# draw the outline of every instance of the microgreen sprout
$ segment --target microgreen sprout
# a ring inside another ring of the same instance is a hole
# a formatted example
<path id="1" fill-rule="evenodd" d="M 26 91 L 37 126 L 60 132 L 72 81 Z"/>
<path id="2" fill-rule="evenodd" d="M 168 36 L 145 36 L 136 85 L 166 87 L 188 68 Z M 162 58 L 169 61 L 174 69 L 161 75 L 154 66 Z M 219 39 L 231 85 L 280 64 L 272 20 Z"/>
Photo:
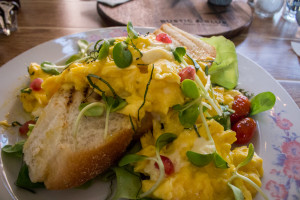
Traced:
<path id="1" fill-rule="evenodd" d="M 236 200 L 242 200 L 244 199 L 242 191 L 231 183 L 235 178 L 239 178 L 246 182 L 252 186 L 262 195 L 265 200 L 268 200 L 268 198 L 265 193 L 261 190 L 261 188 L 257 185 L 250 179 L 238 173 L 238 170 L 242 167 L 250 163 L 254 155 L 254 147 L 252 143 L 250 143 L 248 149 L 248 153 L 246 158 L 238 165 L 233 173 L 233 176 L 229 179 L 228 184 L 233 191 L 234 195 Z"/>
<path id="2" fill-rule="evenodd" d="M 30 94 L 32 91 L 32 89 L 27 87 L 28 88 L 25 88 L 21 89 L 21 93 L 26 93 Z"/>
<path id="3" fill-rule="evenodd" d="M 145 155 L 129 154 L 125 155 L 119 162 L 119 167 L 123 167 L 131 163 L 132 163 L 145 160 L 151 160 L 155 161 L 158 165 L 160 174 L 159 177 L 152 187 L 147 191 L 139 196 L 139 198 L 143 198 L 149 195 L 158 187 L 165 176 L 165 168 L 162 160 L 160 154 L 161 149 L 168 144 L 174 141 L 177 137 L 178 136 L 172 133 L 164 133 L 158 137 L 155 144 L 156 152 L 156 156 L 155 158 L 151 157 L 143 156 Z"/>
<path id="4" fill-rule="evenodd" d="M 87 77 L 89 84 L 95 89 L 102 93 L 102 99 L 103 99 L 105 103 L 106 113 L 106 117 L 104 135 L 104 137 L 105 139 L 108 133 L 108 129 L 109 113 L 117 111 L 123 108 L 127 105 L 127 102 L 116 94 L 115 90 L 112 87 L 107 81 L 102 78 L 98 76 L 93 74 L 89 74 Z M 113 95 L 114 96 L 107 96 L 104 90 L 100 89 L 92 80 L 92 78 L 95 78 L 102 82 L 109 88 Z"/>
<path id="5" fill-rule="evenodd" d="M 138 110 L 138 120 L 140 120 L 140 116 L 139 113 L 141 109 L 144 105 L 146 101 L 146 98 L 149 86 L 151 82 L 153 74 L 154 69 L 154 65 L 153 63 L 152 70 L 151 71 L 149 80 L 146 86 L 146 87 L 144 95 L 143 103 L 141 105 Z"/>
<path id="6" fill-rule="evenodd" d="M 79 123 L 82 117 L 87 114 L 87 116 L 91 115 L 89 114 L 94 112 L 89 109 L 91 109 L 99 107 L 103 108 L 104 107 L 103 103 L 99 102 L 94 102 L 92 103 L 91 103 L 87 105 L 82 106 L 79 108 L 81 108 L 79 113 L 76 119 L 74 126 L 73 132 L 74 136 L 77 136 L 78 129 L 79 127 Z M 101 113 L 100 117 L 102 115 Z M 94 114 L 93 116 L 95 116 Z M 103 114 L 103 111 L 102 112 Z"/>
<path id="7" fill-rule="evenodd" d="M 35 124 L 28 124 L 28 129 L 27 136 L 31 136 L 30 135 L 32 131 L 35 126 Z"/>
<path id="8" fill-rule="evenodd" d="M 128 44 L 125 42 L 123 41 L 116 44 L 113 49 L 113 58 L 115 63 L 117 67 L 122 68 L 126 68 L 130 66 L 132 62 L 132 55 L 128 48 Z"/>

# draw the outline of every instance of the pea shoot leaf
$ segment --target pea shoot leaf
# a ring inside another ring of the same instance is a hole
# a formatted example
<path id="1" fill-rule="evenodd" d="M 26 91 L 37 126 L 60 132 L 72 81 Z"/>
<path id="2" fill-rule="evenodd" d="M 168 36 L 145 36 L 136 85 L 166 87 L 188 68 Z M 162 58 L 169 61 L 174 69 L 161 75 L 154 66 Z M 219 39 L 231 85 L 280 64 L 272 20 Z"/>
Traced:
<path id="1" fill-rule="evenodd" d="M 194 124 L 195 124 L 200 113 L 199 104 L 195 104 L 182 111 L 179 111 L 179 119 L 181 124 L 186 128 L 192 128 Z"/>
<path id="2" fill-rule="evenodd" d="M 187 150 L 186 155 L 190 162 L 196 166 L 201 167 L 205 166 L 211 162 L 214 158 L 214 153 L 208 154 L 200 154 L 192 151 L 188 151 Z"/>
<path id="3" fill-rule="evenodd" d="M 224 130 L 227 130 L 231 128 L 230 116 L 233 112 L 230 111 L 228 105 L 220 105 L 222 110 L 222 116 L 217 115 L 213 117 L 207 119 L 213 119 L 217 121 L 219 123 L 224 127 Z"/>
<path id="4" fill-rule="evenodd" d="M 183 58 L 186 53 L 186 49 L 183 47 L 176 47 L 176 49 L 172 52 L 176 61 L 180 62 L 179 63 L 183 62 L 183 59 L 185 58 Z"/>
<path id="5" fill-rule="evenodd" d="M 107 105 L 107 107 L 110 107 L 110 112 L 114 112 L 123 108 L 127 105 L 127 102 L 116 94 L 116 93 L 112 87 L 107 81 L 100 77 L 94 74 L 89 74 L 87 77 L 89 84 L 95 89 L 102 93 L 102 97 L 105 102 Z M 92 80 L 92 78 L 95 78 L 99 80 L 105 84 L 111 91 L 113 95 L 114 96 L 108 96 L 106 95 L 104 90 L 100 89 Z"/>
<path id="6" fill-rule="evenodd" d="M 270 109 L 275 105 L 276 99 L 275 95 L 271 92 L 264 92 L 257 95 L 253 98 L 251 100 L 251 110 L 250 115 L 255 115 L 261 112 L 263 112 Z"/>
<path id="7" fill-rule="evenodd" d="M 252 143 L 250 143 L 248 148 L 248 152 L 247 156 L 237 167 L 238 170 L 239 168 L 244 166 L 248 164 L 252 159 L 254 155 L 254 147 Z"/>
<path id="8" fill-rule="evenodd" d="M 214 163 L 217 168 L 225 169 L 229 168 L 229 166 L 227 162 L 216 152 L 215 151 L 214 156 L 213 160 L 214 158 Z"/>
<path id="9" fill-rule="evenodd" d="M 194 99 L 198 98 L 200 95 L 199 89 L 198 88 L 196 84 L 193 80 L 189 79 L 184 79 L 186 80 L 182 81 L 181 86 L 181 90 L 185 96 L 189 98 Z"/>
<path id="10" fill-rule="evenodd" d="M 7 145 L 2 148 L 2 152 L 6 152 L 4 153 L 17 157 L 21 158 L 23 154 L 23 146 L 25 142 L 25 140 L 22 140 L 18 142 L 13 145 Z"/>
<path id="11" fill-rule="evenodd" d="M 119 162 L 118 165 L 121 167 L 126 165 L 132 163 L 144 160 L 148 157 L 147 156 L 135 154 L 128 154 L 124 156 L 123 156 Z"/>
<path id="12" fill-rule="evenodd" d="M 44 71 L 46 73 L 53 75 L 59 75 L 60 73 L 57 69 L 55 64 L 51 63 L 52 62 L 44 61 L 46 62 L 41 63 L 41 67 L 42 71 Z"/>
<path id="13" fill-rule="evenodd" d="M 244 197 L 242 191 L 237 187 L 233 185 L 228 182 L 228 184 L 232 190 L 234 194 L 235 200 L 244 200 Z"/>
<path id="14" fill-rule="evenodd" d="M 130 39 L 134 39 L 138 38 L 138 34 L 134 29 L 132 23 L 129 21 L 127 25 L 127 30 L 128 36 Z"/>
<path id="15" fill-rule="evenodd" d="M 78 40 L 77 45 L 78 43 L 79 51 L 80 53 L 85 54 L 86 54 L 90 46 L 89 42 L 85 40 L 81 39 L 82 40 Z"/>
<path id="16" fill-rule="evenodd" d="M 165 133 L 161 135 L 157 138 L 156 143 L 155 145 L 159 152 L 164 146 L 165 146 L 170 143 L 174 141 L 177 137 L 178 136 L 172 133 Z"/>
<path id="17" fill-rule="evenodd" d="M 117 182 L 117 189 L 112 199 L 113 200 L 117 200 L 121 198 L 134 199 L 138 199 L 139 193 L 142 187 L 141 182 L 140 176 L 139 174 L 134 172 L 132 167 L 127 166 L 129 167 L 116 167 L 112 169 L 116 172 Z"/>
<path id="18" fill-rule="evenodd" d="M 192 61 L 197 72 L 199 70 L 200 66 L 188 53 L 186 53 L 187 57 Z"/>
<path id="19" fill-rule="evenodd" d="M 84 113 L 85 116 L 95 117 L 100 116 L 103 114 L 105 105 L 103 103 L 101 106 L 100 102 L 97 102 L 99 103 L 94 106 L 90 108 L 86 111 Z M 91 104 L 92 103 L 82 103 L 79 105 L 79 109 L 80 111 L 87 106 Z"/>
<path id="20" fill-rule="evenodd" d="M 26 93 L 30 94 L 32 91 L 32 89 L 30 88 L 23 88 L 22 90 L 21 88 L 21 93 Z"/>
<path id="21" fill-rule="evenodd" d="M 105 39 L 101 46 L 99 51 L 98 58 L 100 60 L 101 60 L 107 57 L 109 53 L 109 51 L 110 43 L 106 40 Z"/>
<path id="22" fill-rule="evenodd" d="M 82 58 L 82 54 L 80 53 L 76 54 L 75 54 L 70 57 L 65 63 L 65 65 L 67 65 L 81 58 Z"/>
<path id="23" fill-rule="evenodd" d="M 132 61 L 132 55 L 128 48 L 128 46 L 124 41 L 116 44 L 113 49 L 113 58 L 115 63 L 117 67 L 121 68 L 125 68 L 131 65 Z"/>

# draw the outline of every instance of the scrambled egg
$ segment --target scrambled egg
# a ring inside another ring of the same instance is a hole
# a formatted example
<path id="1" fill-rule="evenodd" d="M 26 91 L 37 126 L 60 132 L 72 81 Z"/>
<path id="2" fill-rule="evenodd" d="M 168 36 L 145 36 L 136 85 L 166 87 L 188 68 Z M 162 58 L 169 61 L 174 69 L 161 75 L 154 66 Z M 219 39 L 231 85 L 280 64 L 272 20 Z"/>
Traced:
<path id="1" fill-rule="evenodd" d="M 124 98 L 129 104 L 118 112 L 137 118 L 138 110 L 143 101 L 145 90 L 153 64 L 155 66 L 151 83 L 149 87 L 145 104 L 140 113 L 141 118 L 148 112 L 153 113 L 153 132 L 146 133 L 141 139 L 142 149 L 138 154 L 155 157 L 155 141 L 163 133 L 170 132 L 179 136 L 176 140 L 162 149 L 161 154 L 167 156 L 174 164 L 175 172 L 165 178 L 156 190 L 152 193 L 152 197 L 164 199 L 233 199 L 233 193 L 227 183 L 236 167 L 247 155 L 248 147 L 241 147 L 231 150 L 231 145 L 236 139 L 234 131 L 224 129 L 222 125 L 212 119 L 207 121 L 218 152 L 227 162 L 231 168 L 225 169 L 217 169 L 212 162 L 204 167 L 196 167 L 187 160 L 186 153 L 189 149 L 201 153 L 209 153 L 211 146 L 206 140 L 207 134 L 199 118 L 197 124 L 201 137 L 197 137 L 194 130 L 183 128 L 178 119 L 178 113 L 169 108 L 175 105 L 185 103 L 185 98 L 180 89 L 180 78 L 178 74 L 182 67 L 174 58 L 168 45 L 155 43 L 155 38 L 151 35 L 146 37 L 140 36 L 135 42 L 136 46 L 144 53 L 141 59 L 138 52 L 129 45 L 129 49 L 133 55 L 133 63 L 128 68 L 122 69 L 116 67 L 112 57 L 112 47 L 110 47 L 109 56 L 104 60 L 87 63 L 73 63 L 59 75 L 55 76 L 44 73 L 38 64 L 32 63 L 28 69 L 31 81 L 37 78 L 43 78 L 42 90 L 20 94 L 24 109 L 28 112 L 34 112 L 44 107 L 55 92 L 62 87 L 73 87 L 77 90 L 83 90 L 89 86 L 86 76 L 90 74 L 96 74 L 108 82 L 120 97 Z M 159 176 L 159 170 L 155 168 L 154 161 L 145 160 L 135 164 L 135 171 L 149 175 L 151 179 L 142 181 L 142 188 L 144 192 L 150 189 Z M 254 181 L 257 185 L 261 185 L 260 178 L 263 174 L 262 159 L 255 154 L 250 164 L 241 168 L 238 172 Z M 228 91 L 221 87 L 213 87 L 215 99 L 220 103 L 231 106 L 235 96 L 241 93 L 234 90 Z M 252 199 L 256 192 L 253 188 L 239 179 L 235 179 L 233 183 L 242 189 L 245 199 Z M 208 80 L 203 70 L 198 70 L 197 75 L 204 84 Z M 109 88 L 101 82 L 95 80 L 96 84 L 107 93 L 111 94 Z M 126 38 L 118 38 L 117 41 L 121 41 Z M 189 59 L 185 59 L 187 63 L 191 64 Z M 160 123 L 164 125 L 163 130 Z M 209 113 L 213 116 L 216 113 Z"/>
<path id="2" fill-rule="evenodd" d="M 151 157 L 155 157 L 155 142 L 158 136 L 166 132 L 171 132 L 177 134 L 178 138 L 162 150 L 160 154 L 169 158 L 172 162 L 176 172 L 166 177 L 152 195 L 153 198 L 170 199 L 199 199 L 203 200 L 210 199 L 234 199 L 232 191 L 228 186 L 227 183 L 236 167 L 247 155 L 248 147 L 240 147 L 231 151 L 231 144 L 236 141 L 235 132 L 230 130 L 224 131 L 224 128 L 217 122 L 213 120 L 208 121 L 209 128 L 213 137 L 218 153 L 226 160 L 230 167 L 227 169 L 219 169 L 215 167 L 213 162 L 201 168 L 196 166 L 189 162 L 186 156 L 187 151 L 192 150 L 204 154 L 211 153 L 211 146 L 206 139 L 206 133 L 204 127 L 198 124 L 200 136 L 200 139 L 193 130 L 185 129 L 175 124 L 179 124 L 178 118 L 175 117 L 176 113 L 170 112 L 164 121 L 164 129 L 161 129 L 161 124 L 155 119 L 153 129 L 153 136 L 150 132 L 141 137 L 141 143 L 143 148 L 138 154 Z M 154 161 L 145 160 L 138 162 L 135 166 L 135 170 L 150 176 L 150 179 L 142 181 L 142 190 L 145 192 L 151 188 L 158 178 L 159 174 L 159 170 L 155 168 Z M 261 184 L 260 178 L 263 174 L 262 163 L 262 159 L 255 154 L 251 162 L 247 165 L 239 170 L 239 173 L 249 178 L 260 186 Z M 237 179 L 233 182 L 240 188 L 242 188 L 243 193 L 246 200 L 251 199 L 256 193 L 255 189 L 241 181 Z"/>

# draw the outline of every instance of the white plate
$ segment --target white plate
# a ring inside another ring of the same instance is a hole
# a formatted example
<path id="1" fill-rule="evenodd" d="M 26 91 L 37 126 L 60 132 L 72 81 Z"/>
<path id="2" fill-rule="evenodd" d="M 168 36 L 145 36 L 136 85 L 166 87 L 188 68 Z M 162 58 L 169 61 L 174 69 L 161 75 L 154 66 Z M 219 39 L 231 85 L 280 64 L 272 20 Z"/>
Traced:
<path id="1" fill-rule="evenodd" d="M 264 173 L 262 189 L 266 192 L 270 199 L 287 199 L 300 200 L 300 194 L 300 112 L 298 107 L 285 90 L 263 69 L 255 63 L 242 55 L 238 54 L 239 67 L 240 75 L 238 87 L 255 94 L 266 91 L 271 91 L 276 95 L 277 101 L 275 107 L 271 110 L 260 114 L 255 117 L 259 125 L 259 134 L 253 140 L 256 152 L 264 159 Z M 44 61 L 58 62 L 77 52 L 77 43 L 78 39 L 85 39 L 90 42 L 94 42 L 102 38 L 108 38 L 127 35 L 126 28 L 122 27 L 115 27 L 90 31 L 67 36 L 44 43 L 23 53 L 7 63 L 0 68 L 0 120 L 5 119 L 6 114 L 9 113 L 11 118 L 16 119 L 22 122 L 26 120 L 26 116 L 15 110 L 22 109 L 17 99 L 17 95 L 19 90 L 28 83 L 27 73 L 27 66 L 32 62 L 40 63 Z M 0 163 L 1 172 L 0 193 L 1 199 L 37 200 L 64 199 L 80 200 L 85 199 L 89 200 L 100 199 L 104 199 L 109 189 L 109 185 L 96 180 L 93 185 L 87 190 L 73 189 L 61 191 L 48 191 L 44 189 L 38 189 L 36 195 L 18 188 L 14 185 L 20 165 L 15 159 L 2 155 Z M 16 133 L 12 134 L 3 130 L 0 136 L 0 148 L 7 144 L 13 144 L 19 139 Z M 141 33 L 151 32 L 154 29 L 146 28 L 136 28 Z M 256 199 L 261 199 L 260 195 L 257 195 Z"/>

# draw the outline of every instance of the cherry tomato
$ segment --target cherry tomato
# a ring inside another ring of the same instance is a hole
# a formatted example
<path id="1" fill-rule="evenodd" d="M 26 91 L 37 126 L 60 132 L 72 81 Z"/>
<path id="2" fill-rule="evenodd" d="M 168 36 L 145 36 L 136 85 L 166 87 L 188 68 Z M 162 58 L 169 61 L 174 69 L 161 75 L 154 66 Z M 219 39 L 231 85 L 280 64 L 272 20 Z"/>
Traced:
<path id="1" fill-rule="evenodd" d="M 180 79 L 181 82 L 186 79 L 189 79 L 194 80 L 195 78 L 195 76 L 196 72 L 194 67 L 190 66 L 186 67 L 179 72 L 179 76 L 181 77 L 181 81 Z"/>
<path id="2" fill-rule="evenodd" d="M 237 140 L 236 143 L 239 144 L 245 144 L 249 142 L 252 138 L 254 134 L 256 127 L 256 123 L 252 118 L 248 117 L 243 119 L 242 119 L 236 123 L 232 126 L 232 130 L 236 132 L 236 136 Z"/>
<path id="3" fill-rule="evenodd" d="M 32 120 L 25 122 L 19 129 L 19 133 L 22 135 L 26 135 L 29 130 L 29 124 L 33 124 L 37 123 L 33 120 Z"/>
<path id="4" fill-rule="evenodd" d="M 171 37 L 167 34 L 165 33 L 161 33 L 157 35 L 156 38 L 157 41 L 165 43 L 172 43 Z"/>
<path id="5" fill-rule="evenodd" d="M 240 119 L 244 118 L 249 114 L 250 110 L 251 104 L 249 100 L 246 96 L 241 95 L 237 95 L 236 97 L 235 95 L 234 101 L 232 105 L 232 109 L 236 112 L 230 116 L 231 122 L 233 124 L 240 120 Z"/>
<path id="6" fill-rule="evenodd" d="M 171 160 L 167 157 L 160 155 L 161 158 L 164 165 L 165 170 L 165 174 L 168 175 L 172 175 L 170 174 L 174 173 L 174 166 Z M 159 168 L 159 167 L 157 163 L 155 163 L 155 166 L 158 170 Z"/>
<path id="7" fill-rule="evenodd" d="M 30 88 L 34 91 L 40 91 L 42 89 L 41 86 L 41 85 L 43 81 L 43 79 L 39 78 L 37 78 L 33 80 L 30 84 Z"/>

